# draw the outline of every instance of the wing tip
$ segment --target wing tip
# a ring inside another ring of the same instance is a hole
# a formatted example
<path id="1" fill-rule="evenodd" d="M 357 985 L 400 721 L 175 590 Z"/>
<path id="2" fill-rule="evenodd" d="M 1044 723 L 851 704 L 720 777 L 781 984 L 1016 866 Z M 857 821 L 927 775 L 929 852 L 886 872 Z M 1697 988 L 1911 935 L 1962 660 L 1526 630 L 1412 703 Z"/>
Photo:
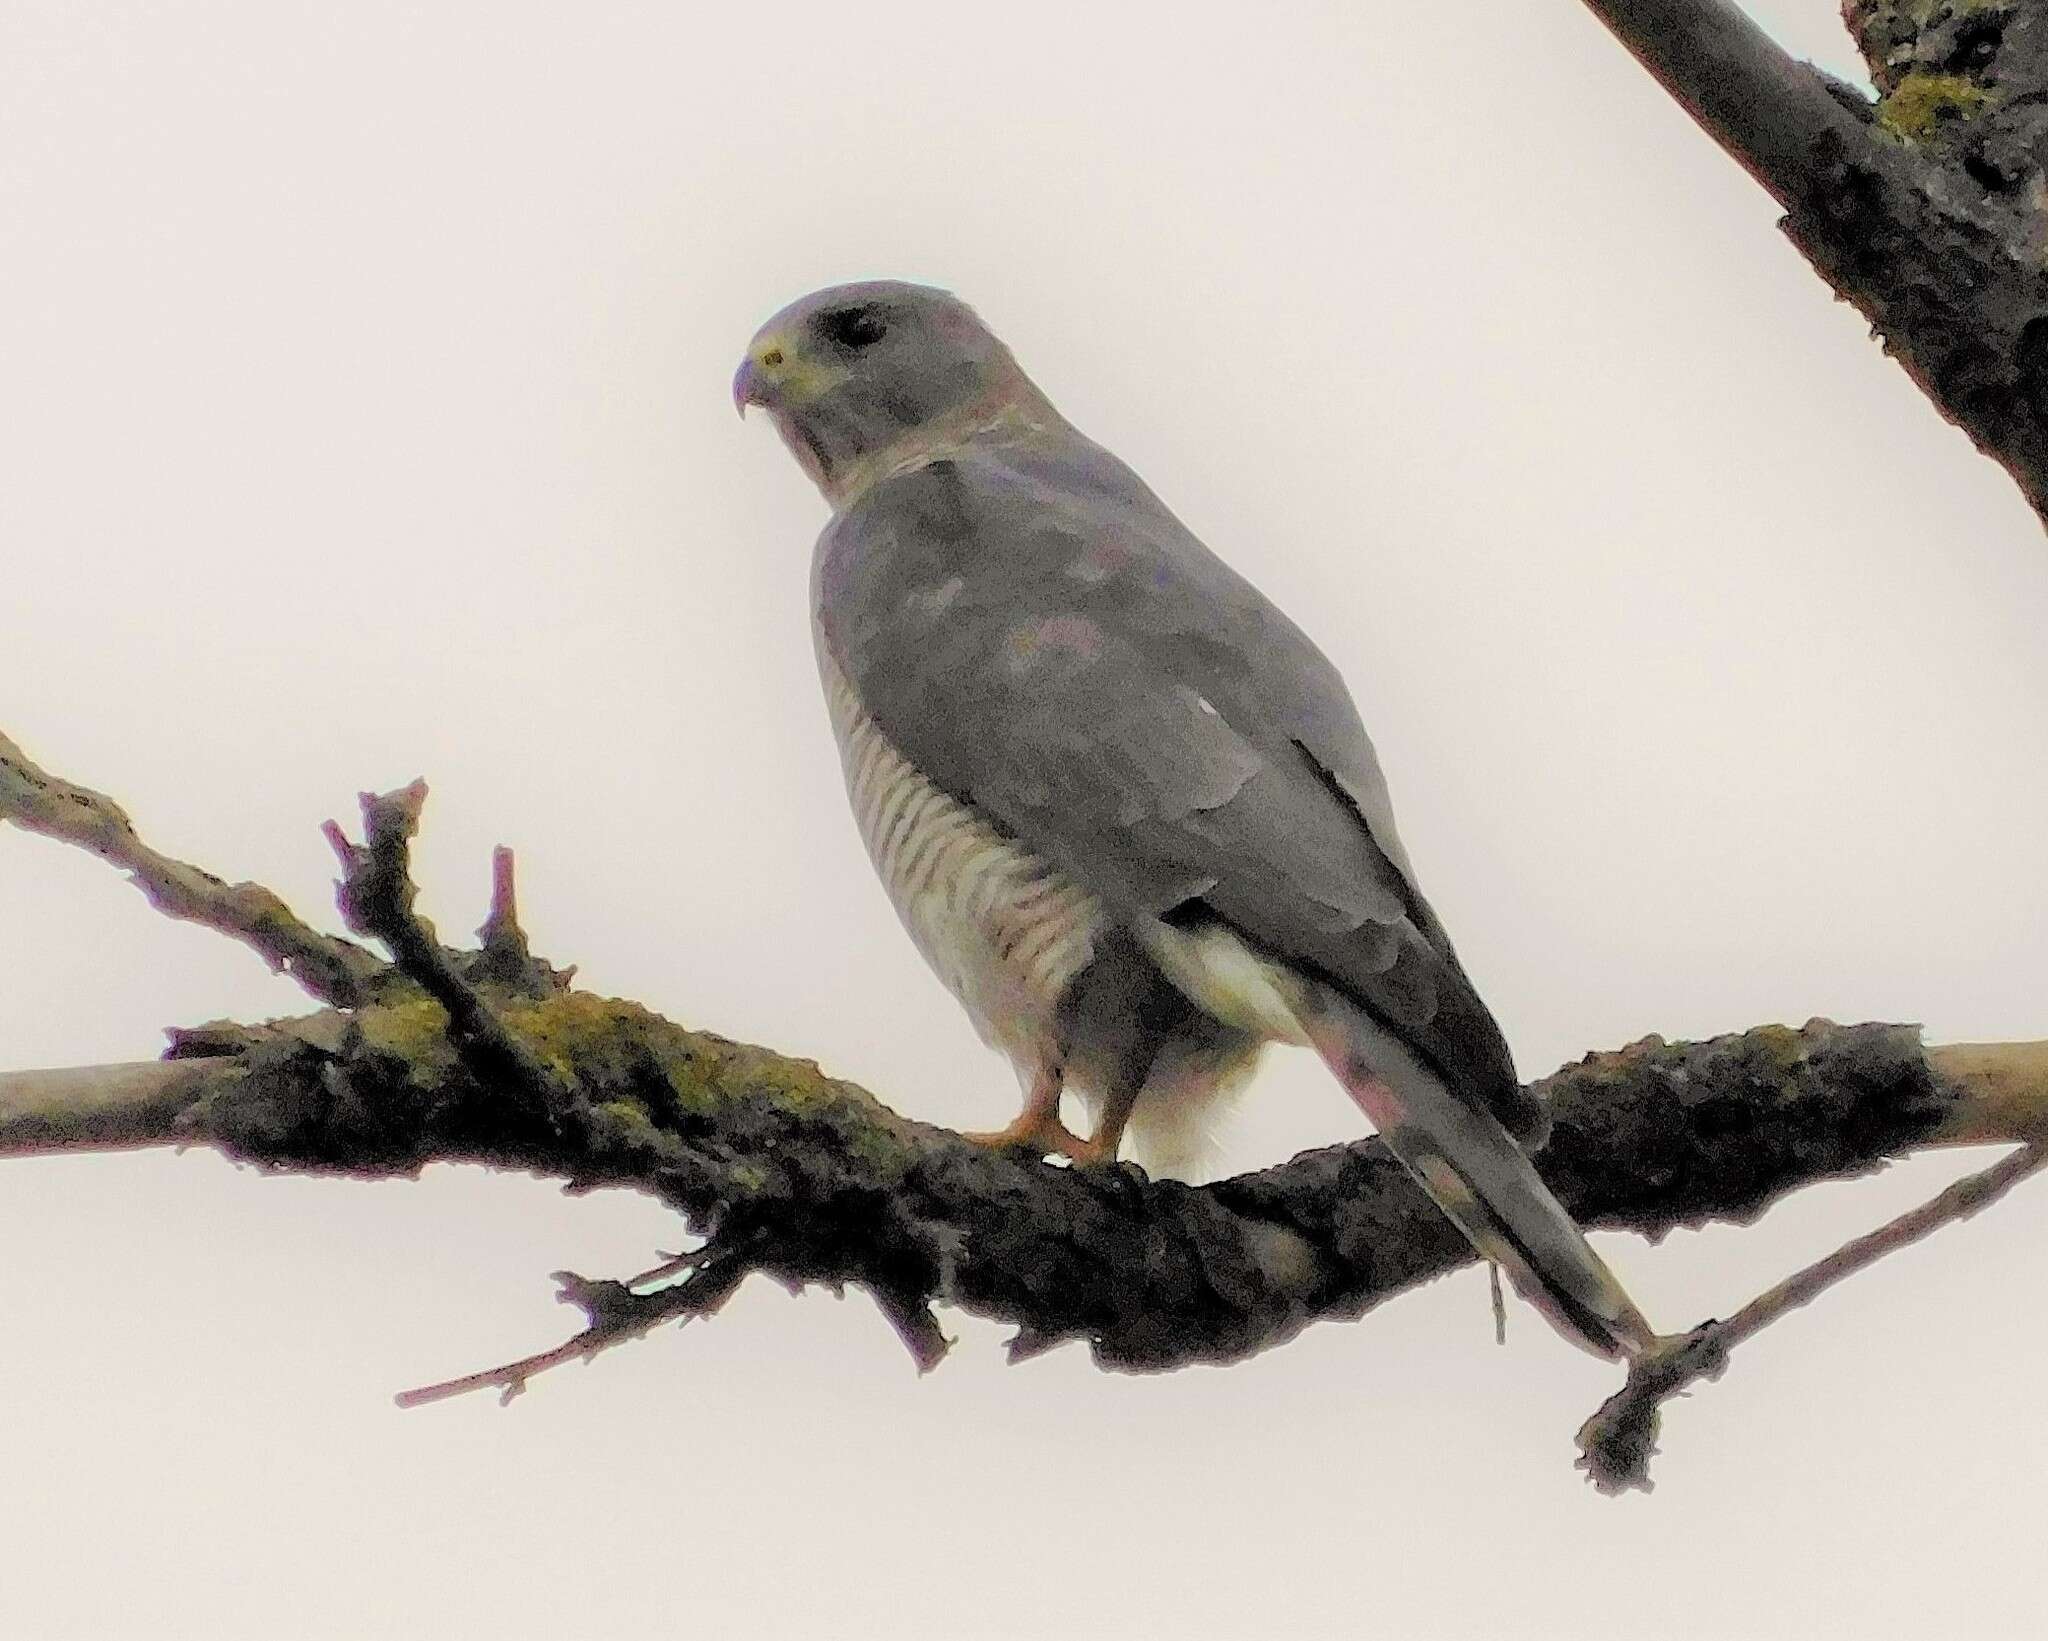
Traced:
<path id="1" fill-rule="evenodd" d="M 1326 1016 L 1304 1021 L 1318 1050 L 1418 1184 L 1481 1254 L 1504 1268 L 1516 1290 L 1567 1338 L 1605 1360 L 1633 1356 L 1654 1341 L 1654 1331 L 1578 1225 L 1552 1195 L 1521 1146 L 1491 1109 L 1461 1099 L 1444 1081 L 1389 1037 L 1372 1045 L 1380 1054 L 1362 1054 L 1353 1034 Z M 1398 1086 L 1369 1062 L 1377 1057 L 1399 1064 Z"/>
<path id="2" fill-rule="evenodd" d="M 1559 1207 L 1556 1212 L 1569 1231 L 1568 1239 L 1546 1225 L 1541 1256 L 1517 1230 L 1499 1204 L 1431 1139 L 1411 1127 L 1383 1137 L 1426 1192 L 1484 1257 L 1505 1271 L 1518 1294 L 1546 1317 L 1560 1334 L 1595 1355 L 1610 1361 L 1635 1355 L 1653 1341 L 1654 1332 L 1613 1273 Z"/>

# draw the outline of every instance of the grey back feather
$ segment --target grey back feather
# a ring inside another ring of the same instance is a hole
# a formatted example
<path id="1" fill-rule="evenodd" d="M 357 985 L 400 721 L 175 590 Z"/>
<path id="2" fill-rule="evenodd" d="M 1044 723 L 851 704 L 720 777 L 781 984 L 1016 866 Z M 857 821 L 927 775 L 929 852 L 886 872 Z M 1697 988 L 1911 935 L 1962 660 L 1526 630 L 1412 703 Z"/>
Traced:
<path id="1" fill-rule="evenodd" d="M 1288 618 L 1192 535 L 1121 461 L 1070 430 L 1024 436 L 983 435 L 953 454 L 882 480 L 837 515 L 818 541 L 813 589 L 821 635 L 867 711 L 924 776 L 1060 866 L 1123 918 L 1219 919 L 1266 956 L 1339 989 L 1433 1065 L 1455 1091 L 1524 1128 L 1529 1117 L 1506 1046 L 1414 880 L 1375 753 L 1337 670 Z"/>

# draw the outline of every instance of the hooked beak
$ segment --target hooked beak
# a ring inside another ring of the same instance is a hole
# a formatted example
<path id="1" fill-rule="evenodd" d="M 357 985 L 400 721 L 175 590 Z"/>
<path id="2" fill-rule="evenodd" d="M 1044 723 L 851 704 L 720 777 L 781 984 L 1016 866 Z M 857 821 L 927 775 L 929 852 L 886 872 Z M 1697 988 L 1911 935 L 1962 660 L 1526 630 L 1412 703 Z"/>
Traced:
<path id="1" fill-rule="evenodd" d="M 764 403 L 759 368 L 756 360 L 750 356 L 739 367 L 733 378 L 732 392 L 736 411 L 743 419 L 748 407 Z"/>

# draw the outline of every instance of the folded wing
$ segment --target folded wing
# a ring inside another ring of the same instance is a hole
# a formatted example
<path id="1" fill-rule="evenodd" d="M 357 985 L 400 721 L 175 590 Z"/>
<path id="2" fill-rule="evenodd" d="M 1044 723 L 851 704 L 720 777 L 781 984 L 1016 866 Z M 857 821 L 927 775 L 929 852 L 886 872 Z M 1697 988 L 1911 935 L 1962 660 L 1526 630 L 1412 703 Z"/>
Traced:
<path id="1" fill-rule="evenodd" d="M 1053 861 L 1124 917 L 1225 926 L 1260 955 L 1339 991 L 1466 1098 L 1526 1133 L 1534 1118 L 1500 1034 L 1412 878 L 1373 752 L 1336 670 L 1288 619 L 1198 542 L 1116 459 L 1075 438 L 1059 453 L 1003 450 L 934 463 L 885 482 L 837 519 L 820 541 L 815 588 L 823 636 L 868 713 L 926 777 Z"/>

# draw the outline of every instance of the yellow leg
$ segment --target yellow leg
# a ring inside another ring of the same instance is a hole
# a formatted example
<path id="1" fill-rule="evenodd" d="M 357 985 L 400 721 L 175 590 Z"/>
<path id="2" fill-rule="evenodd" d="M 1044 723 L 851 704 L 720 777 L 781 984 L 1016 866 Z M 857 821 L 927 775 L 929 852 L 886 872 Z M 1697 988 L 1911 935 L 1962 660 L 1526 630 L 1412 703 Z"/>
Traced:
<path id="1" fill-rule="evenodd" d="M 1077 1163 L 1113 1163 L 1141 1086 L 1137 1080 L 1130 1079 L 1125 1086 L 1105 1096 L 1094 1135 L 1085 1142 L 1076 1141 L 1077 1150 L 1066 1153 Z"/>
<path id="2" fill-rule="evenodd" d="M 1063 1125 L 1059 1112 L 1064 1070 L 1057 1066 L 1045 1066 L 1038 1071 L 1021 1112 L 1004 1130 L 989 1132 L 968 1132 L 962 1136 L 971 1142 L 999 1149 L 1026 1148 L 1040 1155 L 1056 1154 L 1076 1160 L 1087 1160 L 1088 1146 Z"/>

